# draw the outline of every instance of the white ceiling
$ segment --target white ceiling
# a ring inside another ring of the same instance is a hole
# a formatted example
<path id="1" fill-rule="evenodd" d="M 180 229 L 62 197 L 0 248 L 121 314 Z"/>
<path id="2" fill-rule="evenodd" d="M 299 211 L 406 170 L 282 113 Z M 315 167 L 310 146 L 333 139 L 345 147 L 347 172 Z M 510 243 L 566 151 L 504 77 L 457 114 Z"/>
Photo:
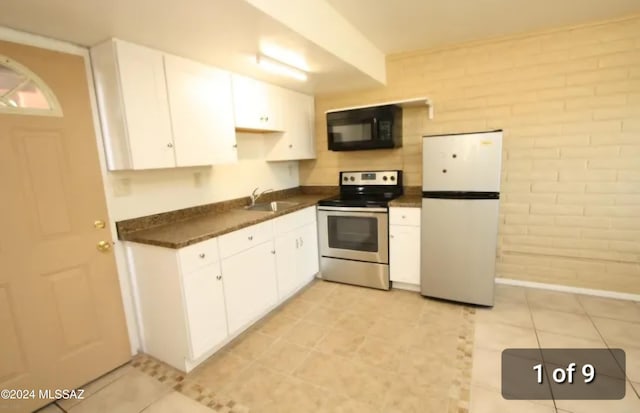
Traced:
<path id="1" fill-rule="evenodd" d="M 0 25 L 89 47 L 112 37 L 134 42 L 308 93 L 323 93 L 370 88 L 381 84 L 365 73 L 372 73 L 345 58 L 344 50 L 353 49 L 354 56 L 361 52 L 353 39 L 333 39 L 344 43 L 341 53 L 326 46 L 322 47 L 289 27 L 294 27 L 249 4 L 252 0 L 1 0 Z M 409 50 L 429 48 L 459 42 L 604 19 L 640 11 L 640 0 L 343 0 L 306 0 L 309 11 L 314 4 L 317 11 L 330 4 L 346 19 L 345 26 L 353 25 L 367 40 L 386 54 Z M 262 42 L 271 42 L 305 56 L 312 73 L 307 83 L 266 74 L 255 65 L 255 55 Z M 331 34 L 332 26 L 321 20 L 321 16 L 299 16 L 302 22 L 305 18 Z"/>
<path id="2" fill-rule="evenodd" d="M 380 84 L 324 49 L 319 47 L 244 1 L 234 0 L 22 0 L 0 0 L 0 25 L 52 38 L 90 47 L 111 37 L 115 37 L 216 66 L 296 90 L 312 93 L 325 93 L 347 89 L 372 87 Z M 301 82 L 269 74 L 258 68 L 254 61 L 261 42 L 271 42 L 305 56 L 312 73 L 308 82 Z"/>
<path id="3" fill-rule="evenodd" d="M 386 54 L 436 47 L 461 42 L 576 24 L 615 17 L 640 11 L 640 0 L 634 0 L 392 0 L 326 0 L 359 30 L 375 45 Z"/>

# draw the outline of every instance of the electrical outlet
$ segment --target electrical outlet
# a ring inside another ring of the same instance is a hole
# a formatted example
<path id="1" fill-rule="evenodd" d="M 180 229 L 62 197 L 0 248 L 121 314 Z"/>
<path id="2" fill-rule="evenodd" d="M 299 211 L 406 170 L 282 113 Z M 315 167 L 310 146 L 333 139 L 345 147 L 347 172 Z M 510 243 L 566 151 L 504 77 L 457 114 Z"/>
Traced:
<path id="1" fill-rule="evenodd" d="M 202 187 L 202 173 L 200 172 L 195 172 L 193 175 L 194 182 L 194 186 L 197 188 Z"/>
<path id="2" fill-rule="evenodd" d="M 113 181 L 113 195 L 116 197 L 130 196 L 131 192 L 131 180 L 128 178 L 120 178 Z"/>

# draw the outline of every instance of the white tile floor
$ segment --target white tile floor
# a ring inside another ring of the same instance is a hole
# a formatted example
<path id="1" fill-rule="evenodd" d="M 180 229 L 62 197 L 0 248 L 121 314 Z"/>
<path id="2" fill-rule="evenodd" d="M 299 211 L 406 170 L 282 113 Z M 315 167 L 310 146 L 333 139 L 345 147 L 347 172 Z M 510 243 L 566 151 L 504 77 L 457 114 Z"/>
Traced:
<path id="1" fill-rule="evenodd" d="M 470 407 L 470 413 L 533 412 L 566 413 L 640 413 L 640 303 L 498 285 L 496 289 L 496 303 L 492 309 L 476 308 Z M 358 316 L 358 305 L 353 300 L 341 301 L 341 294 L 320 299 L 326 306 L 308 306 L 304 299 L 292 301 L 273 317 L 260 324 L 249 337 L 231 344 L 229 354 L 237 354 L 237 362 L 211 373 L 211 382 L 218 387 L 232 372 L 243 371 L 251 364 L 242 360 L 264 353 L 262 368 L 271 375 L 291 375 L 299 361 L 297 352 L 322 340 L 332 358 L 343 360 L 358 357 L 388 370 L 399 366 L 393 355 L 375 351 L 378 345 L 402 336 L 397 329 L 409 315 L 405 308 L 420 308 L 414 297 L 401 293 L 396 295 L 400 304 L 407 300 L 414 306 L 395 305 L 383 318 L 374 320 Z M 623 400 L 607 401 L 588 401 L 558 400 L 520 401 L 505 400 L 501 394 L 501 350 L 514 347 L 553 348 L 589 348 L 622 347 L 626 353 L 627 393 Z M 83 387 L 88 397 L 82 401 L 62 401 L 46 407 L 39 413 L 178 413 L 184 412 L 203 413 L 215 411 L 135 368 L 127 365 Z M 446 334 L 452 330 L 451 320 L 423 308 L 421 316 L 410 316 L 416 327 L 415 339 L 425 348 L 425 343 L 437 342 L 438 334 Z M 394 394 L 397 401 L 389 411 L 405 412 L 415 396 L 406 392 L 410 383 L 391 383 L 387 391 Z M 340 408 L 350 412 L 373 411 L 371 405 L 353 402 Z M 380 297 L 380 292 L 368 290 L 355 290 L 350 287 L 343 289 L 359 296 Z M 420 395 L 423 409 L 418 411 L 436 411 L 423 399 L 430 386 L 426 385 Z M 339 309 L 351 304 L 354 316 L 346 317 Z M 311 301 L 320 288 L 307 290 L 305 297 Z M 290 338 L 291 344 L 272 339 L 282 335 Z M 331 329 L 306 328 L 306 323 L 314 326 L 331 325 Z M 309 389 L 294 386 L 296 390 L 306 397 Z M 424 373 L 424 369 L 409 372 L 414 377 Z M 354 339 L 366 333 L 364 341 Z M 416 334 L 424 328 L 429 334 Z M 243 394 L 248 402 L 254 396 Z M 279 411 L 277 404 L 269 411 Z M 321 358 L 316 362 L 327 364 Z M 322 387 L 313 387 L 323 393 Z M 383 295 L 385 300 L 392 295 Z"/>
<path id="2" fill-rule="evenodd" d="M 596 412 L 617 413 L 640 413 L 640 304 L 635 302 L 499 285 L 496 288 L 496 303 L 492 309 L 476 309 L 476 316 L 471 394 L 471 413 L 530 412 L 586 413 Z M 626 351 L 627 394 L 623 400 L 598 401 L 588 400 L 584 401 L 564 400 L 519 401 L 505 400 L 501 395 L 501 353 L 503 349 L 520 347 L 549 348 L 621 348 Z"/>

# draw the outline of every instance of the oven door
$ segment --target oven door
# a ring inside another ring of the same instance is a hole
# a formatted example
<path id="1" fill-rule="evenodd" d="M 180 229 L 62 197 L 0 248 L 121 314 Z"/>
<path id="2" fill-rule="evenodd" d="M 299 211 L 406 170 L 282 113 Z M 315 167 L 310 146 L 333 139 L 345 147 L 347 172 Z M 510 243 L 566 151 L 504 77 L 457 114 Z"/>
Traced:
<path id="1" fill-rule="evenodd" d="M 322 256 L 388 264 L 388 212 L 386 208 L 325 207 L 318 207 L 320 252 Z"/>

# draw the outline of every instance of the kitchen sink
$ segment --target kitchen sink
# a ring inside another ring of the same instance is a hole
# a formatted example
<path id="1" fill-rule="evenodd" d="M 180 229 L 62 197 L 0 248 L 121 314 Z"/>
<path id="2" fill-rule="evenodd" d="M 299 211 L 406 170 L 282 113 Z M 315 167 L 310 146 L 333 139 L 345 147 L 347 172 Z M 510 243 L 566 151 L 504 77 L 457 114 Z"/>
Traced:
<path id="1" fill-rule="evenodd" d="M 285 209 L 293 207 L 299 205 L 299 202 L 283 201 L 276 201 L 268 203 L 259 203 L 252 206 L 243 207 L 247 210 L 254 211 L 259 211 L 274 212 Z"/>

